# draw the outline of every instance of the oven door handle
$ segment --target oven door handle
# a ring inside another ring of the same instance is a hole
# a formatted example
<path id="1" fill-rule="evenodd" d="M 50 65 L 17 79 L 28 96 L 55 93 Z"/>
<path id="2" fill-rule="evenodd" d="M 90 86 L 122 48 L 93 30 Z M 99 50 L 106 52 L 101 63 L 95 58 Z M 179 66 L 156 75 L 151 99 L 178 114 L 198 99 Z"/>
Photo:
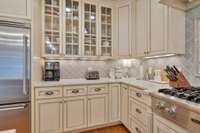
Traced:
<path id="1" fill-rule="evenodd" d="M 17 104 L 15 105 L 6 105 L 0 106 L 0 112 L 7 111 L 18 110 L 25 109 L 27 105 L 28 104 Z"/>

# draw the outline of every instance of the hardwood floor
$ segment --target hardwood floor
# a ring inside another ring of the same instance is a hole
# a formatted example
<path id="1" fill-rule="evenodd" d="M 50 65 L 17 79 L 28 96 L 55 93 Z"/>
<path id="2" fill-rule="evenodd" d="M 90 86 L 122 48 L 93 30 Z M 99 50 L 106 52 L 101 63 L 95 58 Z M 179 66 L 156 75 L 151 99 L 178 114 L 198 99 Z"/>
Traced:
<path id="1" fill-rule="evenodd" d="M 124 126 L 120 125 L 119 126 L 115 126 L 104 128 L 94 130 L 83 132 L 81 133 L 130 133 Z"/>

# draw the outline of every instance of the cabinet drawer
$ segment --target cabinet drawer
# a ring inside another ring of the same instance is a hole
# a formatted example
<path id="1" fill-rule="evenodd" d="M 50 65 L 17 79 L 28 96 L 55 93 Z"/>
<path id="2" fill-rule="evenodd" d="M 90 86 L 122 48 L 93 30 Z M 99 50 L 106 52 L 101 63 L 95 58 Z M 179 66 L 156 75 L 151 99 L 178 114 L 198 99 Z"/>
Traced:
<path id="1" fill-rule="evenodd" d="M 129 90 L 129 96 L 132 97 L 137 100 L 147 105 L 151 106 L 151 96 L 147 94 L 145 94 L 145 90 L 141 90 L 133 87 L 130 87 Z"/>
<path id="2" fill-rule="evenodd" d="M 134 117 L 140 121 L 141 123 L 146 124 L 147 119 L 146 115 L 146 111 L 147 109 L 146 108 L 148 107 L 146 107 L 140 103 L 136 102 L 133 98 L 130 98 L 129 101 L 129 108 L 130 106 L 129 111 L 130 115 Z"/>
<path id="3" fill-rule="evenodd" d="M 64 87 L 64 95 L 65 97 L 76 96 L 80 96 L 87 95 L 87 86 L 66 86 L 68 87 Z"/>
<path id="4" fill-rule="evenodd" d="M 35 88 L 35 98 L 38 99 L 54 98 L 58 98 L 62 97 L 62 87 L 50 87 L 46 88 Z"/>
<path id="5" fill-rule="evenodd" d="M 104 94 L 108 93 L 108 85 L 104 85 L 106 84 L 102 85 L 96 85 L 88 86 L 88 94 Z"/>
<path id="6" fill-rule="evenodd" d="M 136 133 L 147 133 L 148 132 L 145 126 L 139 123 L 138 122 L 134 117 L 130 117 L 130 126 L 131 132 Z"/>

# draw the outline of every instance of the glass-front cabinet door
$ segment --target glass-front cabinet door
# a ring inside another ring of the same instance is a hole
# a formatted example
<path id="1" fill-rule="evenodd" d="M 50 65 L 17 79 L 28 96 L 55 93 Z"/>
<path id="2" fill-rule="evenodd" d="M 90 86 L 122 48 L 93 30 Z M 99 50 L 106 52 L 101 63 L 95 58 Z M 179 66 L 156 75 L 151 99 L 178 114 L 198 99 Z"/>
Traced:
<path id="1" fill-rule="evenodd" d="M 65 55 L 69 57 L 70 56 L 79 56 L 80 54 L 80 43 L 81 45 L 80 38 L 80 25 L 81 21 L 80 9 L 81 5 L 79 0 L 65 0 L 65 8 L 64 13 L 65 11 L 64 25 L 65 29 L 64 27 L 64 51 Z"/>
<path id="2" fill-rule="evenodd" d="M 83 25 L 84 25 L 83 27 L 84 37 L 83 41 L 84 40 L 83 46 L 84 52 L 84 56 L 97 56 L 97 46 L 98 48 L 97 39 L 97 6 L 96 4 L 92 4 L 88 2 L 84 2 L 84 12 L 83 16 L 84 20 Z"/>
<path id="3" fill-rule="evenodd" d="M 108 57 L 112 56 L 112 38 L 113 40 L 112 33 L 113 35 L 112 30 L 112 8 L 107 7 L 103 6 L 101 6 L 100 9 L 100 28 L 101 32 L 100 37 L 101 35 L 100 40 L 100 46 L 101 56 L 105 56 Z"/>
<path id="4" fill-rule="evenodd" d="M 61 0 L 45 0 L 44 3 L 44 10 L 43 14 L 44 20 L 43 24 L 44 28 L 43 27 L 44 33 L 43 31 L 44 43 L 43 41 L 44 47 L 44 51 L 43 51 L 45 56 L 48 55 L 52 56 L 57 55 L 59 55 L 61 51 L 61 32 L 60 28 L 61 24 L 61 11 L 62 13 L 61 6 Z"/>

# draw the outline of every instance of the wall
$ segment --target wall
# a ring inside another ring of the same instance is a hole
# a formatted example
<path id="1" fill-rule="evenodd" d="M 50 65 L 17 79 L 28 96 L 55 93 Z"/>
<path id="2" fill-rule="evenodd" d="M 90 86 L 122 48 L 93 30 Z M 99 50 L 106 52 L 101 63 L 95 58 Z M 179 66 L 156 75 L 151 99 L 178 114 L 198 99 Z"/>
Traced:
<path id="1" fill-rule="evenodd" d="M 194 21 L 195 17 L 200 17 L 200 5 L 199 7 L 192 9 L 186 12 L 186 54 L 183 56 L 170 57 L 166 58 L 155 59 L 151 59 L 143 62 L 145 67 L 149 67 L 162 68 L 166 66 L 167 65 L 175 65 L 182 69 L 182 70 L 192 84 L 193 85 L 195 85 L 200 86 L 200 78 L 195 77 L 196 73 L 195 58 L 196 53 L 195 48 L 196 47 L 194 43 L 195 38 L 194 37 Z"/>

